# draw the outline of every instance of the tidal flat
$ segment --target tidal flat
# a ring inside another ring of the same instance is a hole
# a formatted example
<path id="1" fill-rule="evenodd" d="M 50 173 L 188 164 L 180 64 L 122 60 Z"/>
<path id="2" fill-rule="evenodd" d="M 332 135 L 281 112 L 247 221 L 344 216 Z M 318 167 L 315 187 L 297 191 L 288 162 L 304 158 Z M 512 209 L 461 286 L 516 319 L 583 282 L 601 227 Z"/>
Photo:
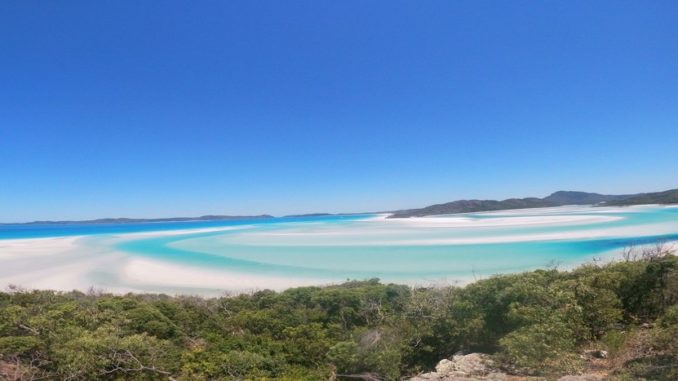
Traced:
<path id="1" fill-rule="evenodd" d="M 464 284 L 496 274 L 520 272 L 548 267 L 570 268 L 586 262 L 616 260 L 624 247 L 678 241 L 678 207 L 648 205 L 629 207 L 592 207 L 586 206 L 528 209 L 387 220 L 385 215 L 375 214 L 298 217 L 252 220 L 197 222 L 173 222 L 116 226 L 105 224 L 83 227 L 78 225 L 53 228 L 38 225 L 19 228 L 11 226 L 0 227 L 0 285 L 5 287 L 11 284 L 30 289 L 85 290 L 92 288 L 112 292 L 156 292 L 174 294 L 216 295 L 266 289 L 280 290 L 294 286 L 335 284 L 350 279 L 379 278 L 383 281 L 425 286 Z"/>

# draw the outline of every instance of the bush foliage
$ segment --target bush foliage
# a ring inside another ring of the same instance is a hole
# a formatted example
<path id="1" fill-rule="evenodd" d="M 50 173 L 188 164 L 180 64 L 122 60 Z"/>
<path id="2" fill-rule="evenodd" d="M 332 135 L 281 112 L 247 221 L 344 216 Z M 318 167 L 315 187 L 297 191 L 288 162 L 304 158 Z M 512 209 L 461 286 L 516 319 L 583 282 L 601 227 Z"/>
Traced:
<path id="1" fill-rule="evenodd" d="M 247 379 L 318 380 L 369 375 L 375 379 L 394 380 L 431 369 L 437 362 L 460 351 L 492 353 L 499 364 L 515 372 L 550 375 L 576 370 L 581 350 L 593 342 L 607 347 L 614 354 L 622 351 L 635 328 L 650 324 L 642 356 L 629 358 L 620 374 L 631 378 L 678 379 L 678 257 L 665 255 L 613 263 L 585 265 L 571 271 L 543 270 L 488 278 L 463 287 L 421 288 L 381 283 L 377 280 L 354 281 L 335 286 L 294 288 L 283 292 L 261 291 L 246 295 L 207 299 L 197 297 L 129 294 L 122 296 L 95 293 L 11 290 L 0 294 L 0 371 L 8 379 L 121 380 L 240 380 Z"/>

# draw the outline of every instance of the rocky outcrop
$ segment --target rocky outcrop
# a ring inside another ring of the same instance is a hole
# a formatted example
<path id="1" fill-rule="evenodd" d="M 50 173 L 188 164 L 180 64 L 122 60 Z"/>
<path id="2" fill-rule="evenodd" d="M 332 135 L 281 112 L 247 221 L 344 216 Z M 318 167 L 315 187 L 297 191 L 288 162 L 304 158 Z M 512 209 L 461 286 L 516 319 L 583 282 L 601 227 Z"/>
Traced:
<path id="1" fill-rule="evenodd" d="M 492 361 L 487 355 L 476 353 L 465 355 L 456 355 L 449 359 L 445 359 L 439 362 L 435 369 L 435 372 L 425 373 L 412 378 L 411 381 L 479 381 L 483 380 L 490 381 L 504 381 L 509 379 L 509 376 L 496 370 Z"/>
<path id="2" fill-rule="evenodd" d="M 558 381 L 600 381 L 604 380 L 604 378 L 600 376 L 596 375 L 584 374 L 586 375 L 570 375 L 564 376 L 558 379 Z"/>
<path id="3" fill-rule="evenodd" d="M 410 381 L 538 381 L 542 381 L 546 378 L 523 376 L 509 375 L 498 369 L 490 357 L 486 355 L 477 353 L 465 355 L 457 354 L 450 359 L 441 360 L 435 367 L 435 371 L 418 375 L 410 379 Z M 581 375 L 569 375 L 558 378 L 558 381 L 600 381 L 605 380 L 603 376 L 591 374 L 585 374 Z M 602 357 L 603 353 L 591 353 L 590 355 L 595 357 L 597 355 Z"/>

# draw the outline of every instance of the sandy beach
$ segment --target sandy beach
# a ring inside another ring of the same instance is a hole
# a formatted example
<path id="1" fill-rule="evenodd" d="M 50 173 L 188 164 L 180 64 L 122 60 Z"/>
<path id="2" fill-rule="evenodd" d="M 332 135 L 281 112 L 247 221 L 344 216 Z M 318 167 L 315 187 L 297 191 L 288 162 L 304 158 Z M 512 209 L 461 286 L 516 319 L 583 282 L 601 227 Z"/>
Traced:
<path id="1" fill-rule="evenodd" d="M 400 219 L 386 219 L 384 215 L 338 223 L 321 221 L 284 223 L 262 226 L 248 225 L 44 238 L 0 239 L 0 287 L 15 285 L 28 289 L 82 290 L 94 289 L 117 293 L 132 292 L 159 292 L 171 294 L 197 294 L 211 296 L 267 289 L 282 290 L 290 287 L 336 283 L 350 278 L 361 279 L 377 274 L 385 280 L 419 285 L 468 283 L 476 272 L 487 275 L 498 272 L 538 268 L 554 258 L 569 266 L 589 261 L 594 257 L 614 258 L 620 248 L 604 249 L 590 255 L 568 256 L 573 249 L 565 245 L 563 258 L 541 255 L 542 251 L 554 250 L 552 245 L 571 242 L 676 234 L 678 223 L 675 219 L 642 224 L 628 223 L 624 220 L 658 208 L 583 208 L 579 207 L 482 213 L 482 218 L 465 215 Z M 151 242 L 148 253 L 122 249 L 127 242 Z M 494 245 L 486 260 L 473 252 L 475 245 Z M 179 252 L 173 257 L 165 257 L 164 250 Z M 544 248 L 525 246 L 510 245 L 542 244 Z M 520 255 L 510 254 L 517 249 Z"/>

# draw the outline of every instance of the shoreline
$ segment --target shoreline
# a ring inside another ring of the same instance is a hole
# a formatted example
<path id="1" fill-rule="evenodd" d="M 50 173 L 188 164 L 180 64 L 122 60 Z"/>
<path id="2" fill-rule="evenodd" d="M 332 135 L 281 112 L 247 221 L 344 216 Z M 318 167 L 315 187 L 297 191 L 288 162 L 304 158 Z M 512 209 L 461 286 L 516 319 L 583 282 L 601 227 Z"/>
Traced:
<path id="1" fill-rule="evenodd" d="M 74 282 L 73 273 L 48 276 L 52 269 L 43 269 L 35 273 L 43 275 L 39 281 L 26 284 L 15 282 L 0 284 L 2 292 L 25 291 L 33 291 L 76 292 L 118 295 L 134 294 L 167 295 L 174 297 L 195 296 L 208 299 L 216 297 L 233 296 L 267 290 L 278 292 L 301 287 L 328 287 L 355 281 L 366 281 L 373 278 L 335 280 L 307 279 L 297 279 L 246 274 L 219 270 L 208 270 L 201 268 L 144 259 L 131 259 L 111 256 L 100 262 L 112 265 L 122 260 L 122 276 L 130 283 L 115 286 L 88 282 L 86 276 Z M 491 274 L 477 274 L 471 273 L 463 277 L 435 277 L 409 281 L 378 278 L 380 283 L 402 285 L 414 288 L 432 288 L 463 287 L 496 276 L 518 274 L 552 268 L 567 272 L 588 264 L 605 265 L 624 261 L 618 249 L 600 254 L 585 262 L 567 263 L 556 262 L 551 264 L 516 271 Z M 59 267 L 58 270 L 82 270 L 83 266 L 69 264 Z M 668 245 L 678 249 L 678 241 L 669 241 Z M 635 247 L 640 248 L 653 244 Z M 183 280 L 176 282 L 178 278 Z"/>
<path id="2" fill-rule="evenodd" d="M 229 232 L 236 234 L 218 235 L 216 246 L 222 245 L 233 250 L 254 245 L 262 247 L 299 247 L 312 246 L 333 248 L 357 245 L 364 247 L 380 246 L 397 248 L 403 246 L 441 246 L 602 239 L 677 233 L 678 220 L 654 224 L 602 226 L 594 225 L 619 221 L 622 217 L 597 213 L 578 215 L 557 215 L 549 214 L 511 217 L 504 210 L 490 218 L 473 219 L 467 216 L 387 219 L 382 215 L 350 222 L 344 225 L 309 223 L 305 225 L 284 225 L 277 229 L 256 229 L 256 225 L 247 225 L 110 234 L 4 239 L 0 240 L 0 287 L 5 288 L 11 284 L 28 289 L 51 289 L 61 291 L 99 289 L 114 293 L 139 292 L 212 296 L 269 289 L 278 291 L 293 287 L 333 285 L 349 279 L 339 275 L 352 270 L 341 267 L 340 257 L 333 257 L 325 269 L 334 270 L 332 263 L 338 265 L 336 275 L 296 275 L 292 272 L 277 274 L 217 267 L 147 257 L 115 249 L 117 244 L 130 240 L 178 236 L 178 242 L 194 239 L 191 234 Z M 382 281 L 411 285 L 461 285 L 473 282 L 477 276 L 486 277 L 491 276 L 482 263 L 474 269 L 473 260 L 459 267 L 450 267 L 449 275 L 398 275 L 401 258 L 388 262 L 366 261 L 364 274 L 373 271 L 391 275 L 378 275 Z M 594 257 L 603 258 L 603 263 L 613 260 L 620 249 L 587 256 L 564 257 L 558 261 L 568 268 L 592 261 Z M 499 265 L 498 273 L 512 273 L 547 267 L 545 263 L 535 266 L 535 260 Z M 532 231 L 520 232 L 520 228 L 532 229 L 542 227 L 563 226 L 561 231 Z M 462 235 L 458 236 L 435 236 L 448 229 Z M 464 236 L 466 229 L 476 229 L 470 231 L 483 234 L 476 236 Z M 582 209 L 559 209 L 556 213 L 586 210 Z M 168 249 L 181 248 L 175 241 L 168 244 Z M 256 261 L 256 257 L 236 257 L 232 258 Z M 326 260 L 318 256 L 314 261 L 320 263 Z M 459 259 L 451 254 L 447 262 Z M 678 248 L 678 240 L 670 240 L 673 245 Z M 222 255 L 205 251 L 205 255 Z M 414 252 L 410 260 L 417 260 Z M 190 243 L 183 249 L 192 249 Z M 263 260 L 263 264 L 276 264 Z M 421 269 L 429 262 L 422 262 Z M 509 229 L 502 235 L 501 229 Z M 577 230 L 569 227 L 584 227 Z M 414 274 L 416 270 L 408 268 Z"/>

